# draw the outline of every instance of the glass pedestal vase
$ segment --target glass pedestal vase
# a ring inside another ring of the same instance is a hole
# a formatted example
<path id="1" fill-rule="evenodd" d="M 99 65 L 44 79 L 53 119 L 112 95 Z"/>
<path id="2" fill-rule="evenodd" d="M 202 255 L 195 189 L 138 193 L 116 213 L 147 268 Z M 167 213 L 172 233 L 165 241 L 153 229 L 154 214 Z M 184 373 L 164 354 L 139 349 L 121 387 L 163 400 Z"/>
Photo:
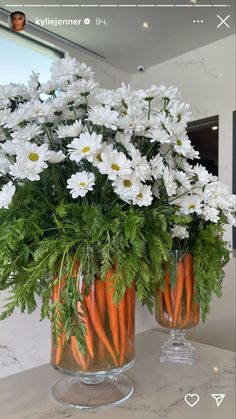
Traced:
<path id="1" fill-rule="evenodd" d="M 161 348 L 160 361 L 161 363 L 170 362 L 174 362 L 183 363 L 191 365 L 195 364 L 195 349 L 190 343 L 186 341 L 185 330 L 171 330 L 170 332 L 169 339 L 163 344 Z"/>
<path id="2" fill-rule="evenodd" d="M 134 360 L 123 368 L 108 372 L 104 372 L 77 375 L 70 373 L 68 377 L 62 377 L 53 384 L 52 389 L 52 394 L 55 400 L 66 406 L 81 409 L 95 409 L 108 407 L 118 405 L 124 402 L 132 395 L 134 388 L 132 381 L 127 377 L 121 373 L 133 365 Z"/>
<path id="3" fill-rule="evenodd" d="M 157 290 L 155 300 L 155 314 L 157 322 L 164 327 L 170 329 L 169 339 L 161 346 L 160 363 L 169 362 L 182 363 L 191 365 L 195 364 L 196 358 L 195 353 L 195 349 L 186 339 L 186 330 L 197 325 L 199 321 L 199 305 L 196 298 L 195 284 L 193 270 L 193 257 L 191 252 L 181 256 L 180 252 L 175 251 L 174 256 L 174 261 L 169 266 L 165 265 L 164 270 L 164 279 L 163 283 Z"/>
<path id="4" fill-rule="evenodd" d="M 52 387 L 52 396 L 63 405 L 80 409 L 97 409 L 119 404 L 125 401 L 132 395 L 134 387 L 130 379 L 121 373 L 134 365 L 135 350 L 134 346 L 135 334 L 135 287 L 127 288 L 125 295 L 118 306 L 114 304 L 112 299 L 114 291 L 111 283 L 107 283 L 97 278 L 90 288 L 88 296 L 84 296 L 82 303 L 78 301 L 78 318 L 83 307 L 83 320 L 86 330 L 85 342 L 86 346 L 83 352 L 78 344 L 76 337 L 72 336 L 67 340 L 63 327 L 61 327 L 61 334 L 55 343 L 52 335 L 51 363 L 54 368 L 65 376 L 55 382 Z"/>

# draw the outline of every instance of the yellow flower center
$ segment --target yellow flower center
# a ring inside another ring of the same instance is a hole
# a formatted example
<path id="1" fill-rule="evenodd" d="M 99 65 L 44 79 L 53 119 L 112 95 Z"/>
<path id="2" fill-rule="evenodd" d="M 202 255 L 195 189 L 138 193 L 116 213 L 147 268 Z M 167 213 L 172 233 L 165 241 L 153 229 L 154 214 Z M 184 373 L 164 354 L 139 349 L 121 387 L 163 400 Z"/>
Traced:
<path id="1" fill-rule="evenodd" d="M 85 182 L 81 182 L 80 181 L 79 186 L 82 188 L 86 187 L 86 183 Z"/>
<path id="2" fill-rule="evenodd" d="M 82 152 L 85 153 L 89 152 L 91 150 L 90 146 L 86 146 L 82 148 Z"/>
<path id="3" fill-rule="evenodd" d="M 102 161 L 101 153 L 99 153 L 96 157 L 99 162 L 103 162 Z"/>
<path id="4" fill-rule="evenodd" d="M 196 205 L 192 204 L 191 205 L 190 204 L 188 208 L 191 209 L 195 209 L 195 206 Z"/>
<path id="5" fill-rule="evenodd" d="M 143 198 L 143 194 L 140 192 L 137 196 L 138 199 L 142 199 Z"/>
<path id="6" fill-rule="evenodd" d="M 37 161 L 39 159 L 39 155 L 36 153 L 33 152 L 28 155 L 30 156 L 28 156 L 31 161 Z"/>
<path id="7" fill-rule="evenodd" d="M 131 187 L 132 183 L 130 180 L 124 180 L 123 184 L 124 184 L 125 187 Z"/>
<path id="8" fill-rule="evenodd" d="M 178 146 L 182 146 L 182 143 L 180 139 L 178 139 L 177 138 L 176 143 Z"/>
<path id="9" fill-rule="evenodd" d="M 120 166 L 118 164 L 114 163 L 111 165 L 111 168 L 116 171 L 119 171 L 120 170 Z"/>

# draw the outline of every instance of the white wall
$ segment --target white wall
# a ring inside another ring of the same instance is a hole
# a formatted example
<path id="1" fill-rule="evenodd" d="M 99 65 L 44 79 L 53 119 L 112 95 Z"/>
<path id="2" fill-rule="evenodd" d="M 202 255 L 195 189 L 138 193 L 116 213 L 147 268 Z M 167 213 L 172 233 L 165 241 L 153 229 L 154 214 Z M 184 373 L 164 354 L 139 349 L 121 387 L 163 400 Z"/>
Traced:
<path id="1" fill-rule="evenodd" d="M 193 113 L 193 120 L 215 115 L 219 115 L 219 177 L 226 184 L 232 187 L 232 112 L 235 108 L 235 36 L 233 35 L 221 40 L 149 68 L 143 73 L 136 73 L 131 76 L 131 83 L 133 88 L 146 88 L 152 84 L 164 84 L 177 86 L 181 93 L 183 101 L 191 104 Z M 235 258 L 232 258 L 225 269 L 224 292 L 222 299 L 214 299 L 210 314 L 205 324 L 192 329 L 188 335 L 199 341 L 228 349 L 234 350 L 235 342 Z M 225 236 L 226 240 L 231 241 L 231 228 L 227 227 Z M 156 327 L 152 317 L 150 317 L 150 326 Z"/>

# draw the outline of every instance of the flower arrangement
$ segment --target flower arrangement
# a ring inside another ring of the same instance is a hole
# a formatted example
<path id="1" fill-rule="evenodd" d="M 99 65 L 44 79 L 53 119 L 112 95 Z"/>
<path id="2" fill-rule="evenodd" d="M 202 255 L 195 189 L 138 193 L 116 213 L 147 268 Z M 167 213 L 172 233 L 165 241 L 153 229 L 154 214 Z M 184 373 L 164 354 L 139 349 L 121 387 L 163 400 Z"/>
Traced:
<path id="1" fill-rule="evenodd" d="M 229 193 L 229 189 L 194 160 L 199 158 L 187 135 L 186 128 L 191 116 L 190 107 L 180 101 L 178 91 L 175 87 L 153 86 L 149 89 L 133 91 L 124 84 L 116 90 L 103 90 L 95 80 L 90 67 L 70 57 L 54 63 L 51 69 L 51 80 L 41 85 L 38 74 L 32 73 L 28 85 L 14 84 L 0 87 L 0 290 L 9 289 L 10 296 L 0 319 L 10 316 L 17 306 L 23 311 L 32 312 L 36 307 L 35 294 L 42 297 L 41 318 L 51 318 L 55 337 L 58 333 L 59 317 L 65 322 L 67 336 L 75 335 L 83 347 L 83 321 L 78 324 L 77 301 L 82 299 L 72 274 L 74 264 L 80 260 L 80 272 L 86 273 L 86 293 L 95 277 L 104 279 L 108 270 L 115 266 L 114 301 L 118 304 L 127 289 L 135 281 L 138 298 L 152 310 L 154 291 L 161 282 L 163 262 L 169 261 L 172 247 L 193 252 L 196 266 L 196 290 L 203 321 L 209 311 L 212 294 L 220 296 L 223 273 L 223 267 L 229 259 L 229 249 L 223 238 L 223 224 L 235 222 L 235 197 Z M 68 277 L 68 285 L 63 297 L 64 304 L 60 301 L 53 302 L 51 298 L 55 278 L 61 280 L 64 274 Z"/>

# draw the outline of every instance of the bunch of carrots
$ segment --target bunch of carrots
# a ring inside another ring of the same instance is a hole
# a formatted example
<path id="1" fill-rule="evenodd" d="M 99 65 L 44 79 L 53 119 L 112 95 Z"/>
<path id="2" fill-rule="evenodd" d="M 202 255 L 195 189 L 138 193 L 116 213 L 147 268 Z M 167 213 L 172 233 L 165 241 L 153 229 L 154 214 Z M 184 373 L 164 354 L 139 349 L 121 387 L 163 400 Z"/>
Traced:
<path id="1" fill-rule="evenodd" d="M 69 341 L 66 343 L 66 335 L 63 329 L 63 325 L 60 325 L 61 329 L 61 334 L 57 342 L 53 364 L 60 366 L 63 364 L 63 359 L 65 354 L 66 348 L 70 350 L 76 364 L 78 370 L 89 371 L 96 370 L 100 366 L 105 369 L 121 367 L 127 362 L 127 358 L 131 360 L 133 358 L 134 348 L 135 322 L 134 316 L 135 310 L 135 288 L 134 283 L 131 288 L 127 288 L 126 292 L 119 305 L 115 305 L 113 301 L 115 273 L 115 269 L 110 269 L 106 275 L 105 282 L 97 277 L 90 287 L 88 295 L 85 295 L 83 285 L 81 290 L 83 297 L 83 303 L 77 302 L 78 321 L 83 321 L 85 326 L 86 332 L 85 338 L 86 346 L 86 353 L 84 354 L 80 351 L 75 336 L 71 336 Z M 56 283 L 53 290 L 52 300 L 55 301 L 59 297 L 58 284 Z M 63 278 L 59 287 L 62 289 L 66 282 L 66 278 Z M 75 268 L 78 272 L 79 262 Z"/>
<path id="2" fill-rule="evenodd" d="M 176 276 L 174 286 L 171 287 L 170 272 L 167 266 L 164 267 L 165 276 L 164 281 L 164 290 L 158 287 L 157 294 L 157 299 L 159 302 L 159 307 L 156 308 L 156 316 L 159 323 L 165 327 L 171 328 L 184 329 L 196 325 L 199 321 L 199 305 L 197 301 L 194 288 L 193 265 L 193 257 L 191 253 L 186 253 L 183 258 L 178 260 L 176 267 Z"/>

